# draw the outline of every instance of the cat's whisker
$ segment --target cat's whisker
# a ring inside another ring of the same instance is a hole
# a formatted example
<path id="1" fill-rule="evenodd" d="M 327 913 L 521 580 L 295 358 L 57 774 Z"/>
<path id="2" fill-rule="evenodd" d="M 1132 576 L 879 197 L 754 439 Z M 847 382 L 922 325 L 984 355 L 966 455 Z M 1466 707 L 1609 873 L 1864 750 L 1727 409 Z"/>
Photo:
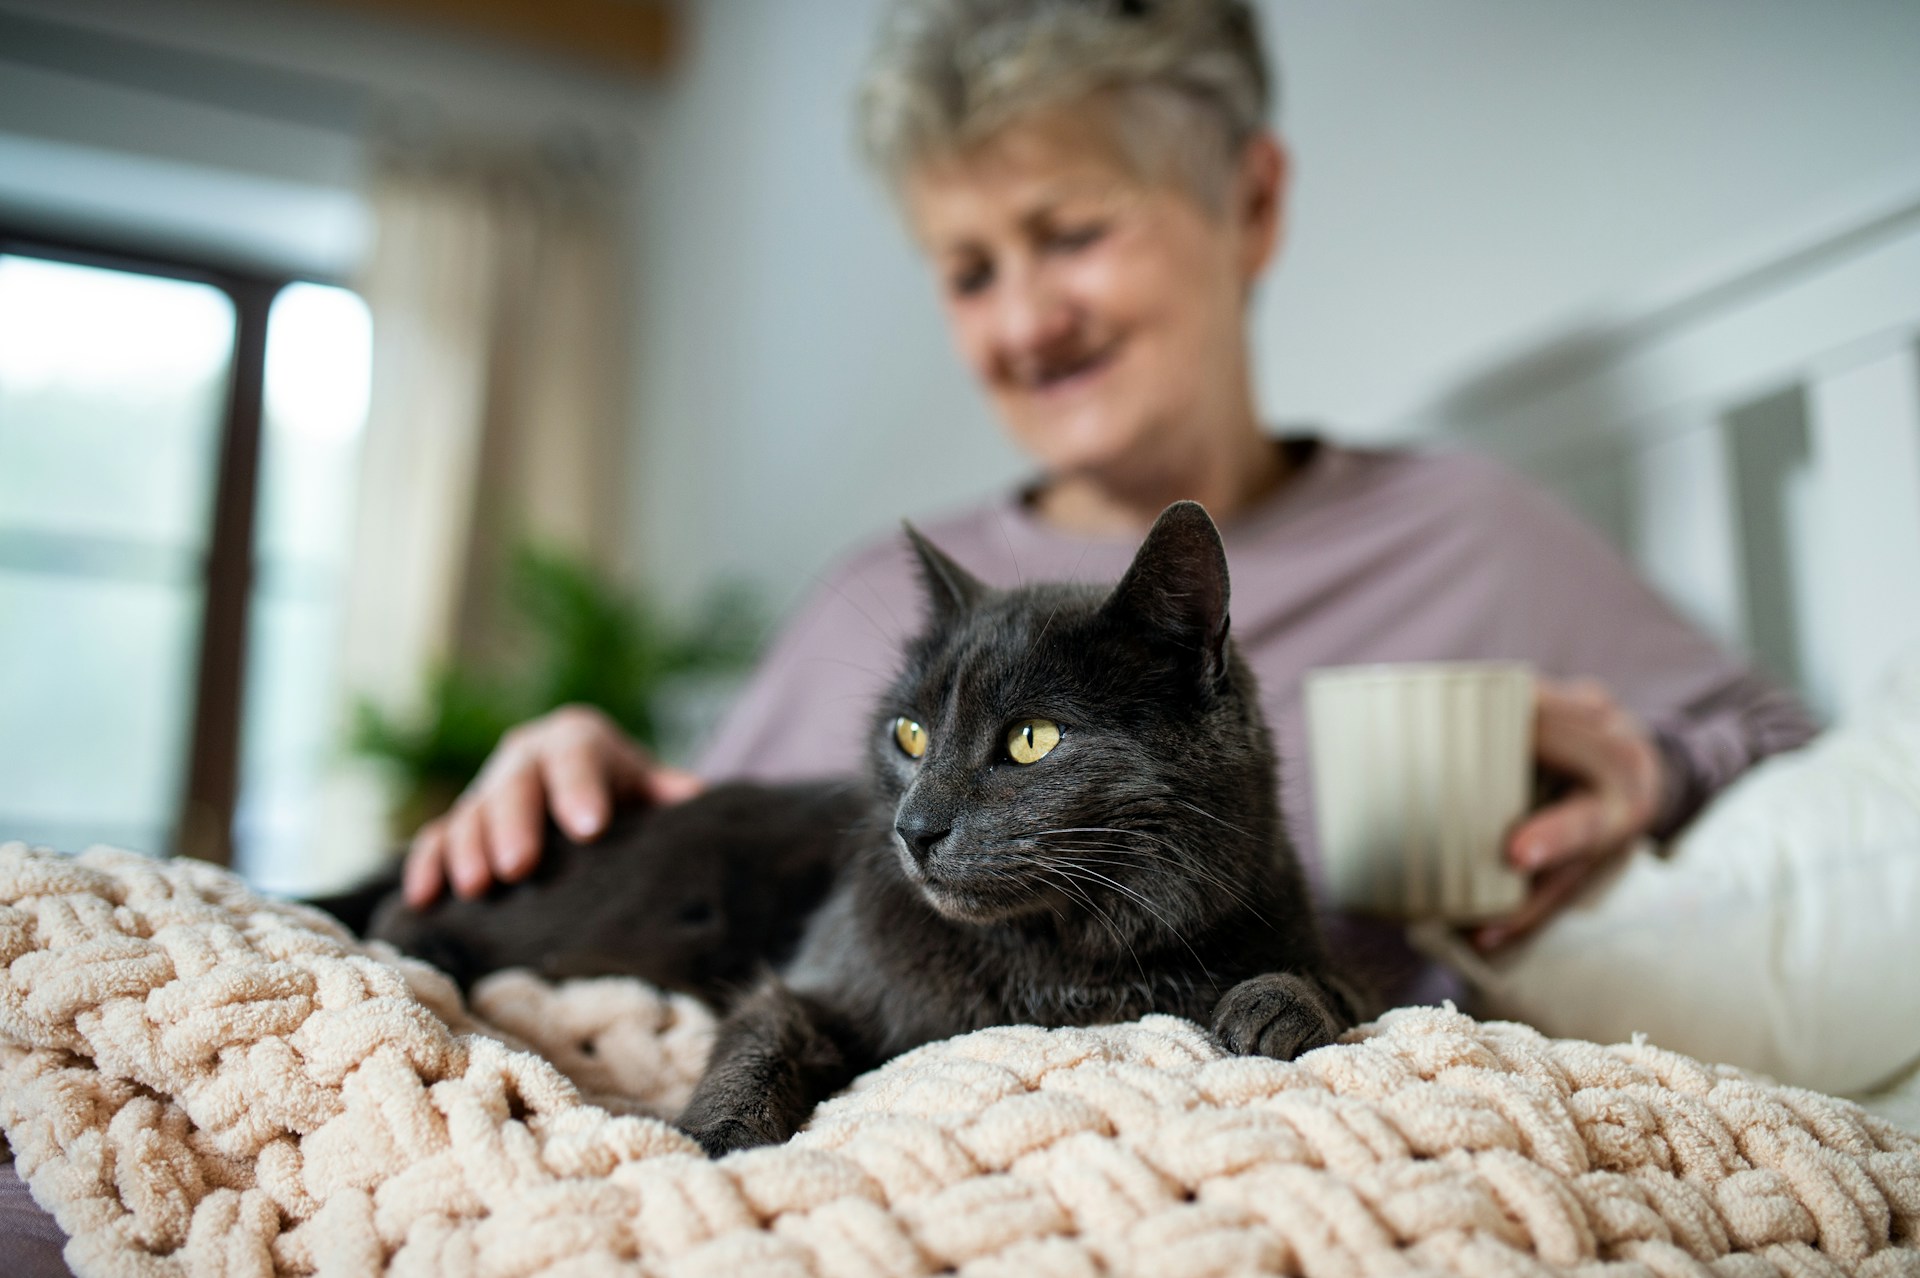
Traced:
<path id="1" fill-rule="evenodd" d="M 1135 869 L 1135 865 L 1109 860 L 1105 858 L 1087 858 L 1087 856 L 1075 856 L 1075 858 L 1070 858 L 1066 864 L 1082 867 L 1091 873 L 1097 873 L 1091 868 L 1095 865 L 1107 865 L 1113 869 Z M 1184 906 L 1189 903 L 1174 897 L 1172 893 L 1167 891 L 1167 897 L 1164 901 L 1165 906 L 1170 910 L 1176 906 Z M 1165 919 L 1161 919 L 1168 931 L 1173 931 L 1170 925 L 1165 925 Z"/>
<path id="2" fill-rule="evenodd" d="M 1182 846 L 1170 839 L 1143 828 L 1126 828 L 1110 826 L 1089 826 L 1085 827 L 1064 827 L 1059 829 L 1029 832 L 1021 837 L 1074 834 L 1109 834 L 1128 838 L 1143 839 L 1175 852 L 1184 850 Z"/>
<path id="3" fill-rule="evenodd" d="M 839 585 L 830 573 L 813 573 L 814 586 L 829 589 L 863 619 L 881 640 L 891 642 L 893 635 L 907 632 L 886 596 L 876 592 L 874 596 L 886 611 L 893 624 L 891 628 L 884 626 L 843 587 Z"/>
<path id="4" fill-rule="evenodd" d="M 1273 926 L 1262 911 L 1236 889 L 1232 883 L 1193 858 L 1170 855 L 1132 846 L 1102 845 L 1102 849 L 1148 857 L 1189 877 L 1211 885 L 1225 894 L 1239 906 Z M 1180 851 L 1179 844 L 1144 830 L 1131 830 L 1108 826 L 1062 827 L 1055 829 L 1025 832 L 1023 838 L 1042 838 L 1047 836 L 1075 834 L 1110 834 L 1124 838 L 1145 840 L 1171 852 Z M 1075 846 L 1055 844 L 1051 846 Z"/>
<path id="5" fill-rule="evenodd" d="M 1121 932 L 1115 922 L 1084 888 L 1076 885 L 1064 874 L 1049 874 L 1048 870 L 1053 867 L 1041 866 L 1043 877 L 1054 881 L 1074 899 L 1082 903 L 1106 929 L 1116 942 L 1127 950 L 1141 976 L 1143 983 L 1147 983 L 1150 989 L 1150 980 L 1136 950 Z"/>
<path id="6" fill-rule="evenodd" d="M 1187 879 L 1189 886 L 1217 891 L 1249 914 L 1259 915 L 1256 908 L 1224 881 L 1184 872 L 1185 868 L 1174 862 L 1165 862 L 1146 852 L 1146 859 L 1160 863 L 1176 873 L 1168 877 Z M 1135 856 L 1140 855 L 1137 849 L 1095 846 L 1071 849 L 1075 853 L 1073 860 L 1080 864 L 1096 864 L 1121 869 L 1138 869 L 1141 862 L 1137 859 L 1090 858 L 1078 854 L 1083 851 L 1090 852 L 1110 851 Z M 1203 898 L 1194 902 L 1198 905 L 1206 904 Z"/>
<path id="7" fill-rule="evenodd" d="M 1071 893 L 1076 900 L 1080 901 L 1120 947 L 1124 948 L 1139 973 L 1144 987 L 1151 989 L 1151 979 L 1135 947 L 1110 912 L 1101 906 L 1084 885 L 1076 885 L 1070 876 L 1063 873 L 1057 873 L 1056 878 L 1062 889 Z"/>
<path id="8" fill-rule="evenodd" d="M 1249 899 L 1230 881 L 1201 866 L 1148 849 L 1110 844 L 1062 844 L 1053 846 L 1072 852 L 1089 851 L 1116 852 L 1153 862 L 1197 883 L 1216 889 L 1241 908 L 1271 928 L 1275 926 L 1262 909 Z M 1103 863 L 1131 869 L 1137 862 L 1108 862 Z"/>
<path id="9" fill-rule="evenodd" d="M 1096 870 L 1081 865 L 1074 867 L 1082 873 L 1104 883 L 1133 900 L 1161 923 L 1173 937 L 1185 947 L 1203 973 L 1209 973 L 1207 966 L 1185 936 L 1147 897 L 1125 884 Z"/>
<path id="10" fill-rule="evenodd" d="M 1222 884 L 1211 884 L 1199 881 L 1188 885 L 1199 890 L 1211 887 L 1236 900 L 1248 914 L 1270 929 L 1277 931 L 1272 922 L 1245 902 L 1238 899 L 1231 889 Z M 1073 864 L 1089 867 L 1096 865 L 1111 867 L 1115 869 L 1136 869 L 1136 863 L 1098 858 L 1076 857 Z M 1204 904 L 1204 898 L 1197 898 L 1195 904 Z M 1173 902 L 1168 899 L 1167 903 L 1171 909 Z"/>
<path id="11" fill-rule="evenodd" d="M 1094 903 L 1084 884 L 1091 882 L 1097 882 L 1113 886 L 1113 880 L 1080 866 L 1077 874 L 1067 867 L 1055 866 L 1055 872 L 1063 875 L 1078 878 L 1082 881 L 1081 898 L 1087 900 L 1089 907 L 1099 912 L 1104 918 L 1107 913 Z M 1200 971 L 1209 981 L 1214 980 L 1213 974 L 1187 940 L 1149 905 L 1147 910 L 1154 915 L 1165 929 L 1188 950 Z M 1152 980 L 1146 973 L 1132 944 L 1122 939 L 1141 972 L 1143 987 L 1150 999 L 1152 996 Z M 1192 977 L 1184 978 L 1190 990 L 1193 984 Z"/>
<path id="12" fill-rule="evenodd" d="M 1220 825 L 1226 829 L 1249 839 L 1253 837 L 1249 831 L 1222 818 L 1196 804 L 1172 794 L 1168 794 L 1163 797 L 1168 801 L 1176 804 Z"/>

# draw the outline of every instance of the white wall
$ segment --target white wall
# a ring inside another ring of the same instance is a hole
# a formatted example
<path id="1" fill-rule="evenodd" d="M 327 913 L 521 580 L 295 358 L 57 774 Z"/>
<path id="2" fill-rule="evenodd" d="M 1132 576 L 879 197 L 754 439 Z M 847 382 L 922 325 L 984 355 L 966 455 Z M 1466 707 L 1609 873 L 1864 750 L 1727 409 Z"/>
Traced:
<path id="1" fill-rule="evenodd" d="M 1374 0 L 1289 0 L 1266 4 L 1289 87 L 1282 119 L 1300 157 L 1293 250 L 1261 304 L 1262 370 L 1275 412 L 1370 427 L 1407 413 L 1468 370 L 1553 335 L 1740 269 L 1920 191 L 1920 7 L 1907 0 L 1620 0 L 1582 5 L 1493 0 L 1408 4 Z"/>
<path id="2" fill-rule="evenodd" d="M 1920 6 L 1908 0 L 1627 0 L 1577 6 L 1524 0 L 1268 0 L 1263 6 L 1283 73 L 1283 124 L 1298 158 L 1290 244 L 1257 309 L 1258 368 L 1267 415 L 1378 438 L 1437 392 L 1537 341 L 1589 327 L 1920 191 Z M 856 169 L 848 103 L 880 0 L 696 0 L 688 6 L 688 58 L 666 85 L 642 91 L 553 64 L 307 6 L 220 0 L 0 0 L 0 11 L 55 16 L 293 76 L 296 102 L 344 85 L 370 103 L 417 103 L 488 129 L 529 131 L 567 120 L 631 138 L 639 160 L 634 239 L 641 326 L 634 361 L 633 561 L 681 597 L 721 574 L 748 575 L 785 603 L 848 541 L 1006 484 L 1023 469 L 947 350 L 930 287 L 881 195 Z M 365 150 L 361 118 L 290 119 L 242 76 L 223 107 L 178 99 L 159 85 L 113 87 L 0 59 L 0 209 L 33 198 L 83 212 L 103 200 L 196 234 L 346 272 L 365 238 L 353 185 Z M 97 162 L 132 155 L 150 163 L 149 180 L 116 191 Z"/>
<path id="3" fill-rule="evenodd" d="M 963 500 L 1003 484 L 1019 466 L 950 353 L 925 279 L 880 190 L 867 180 L 854 158 L 849 102 L 877 7 L 868 0 L 799 5 L 772 0 L 723 0 L 700 7 L 690 63 L 662 106 L 656 139 L 642 163 L 642 328 L 636 368 L 636 400 L 642 444 L 635 459 L 636 535 L 651 574 L 681 592 L 718 574 L 739 573 L 769 584 L 776 604 L 787 604 L 829 557 L 857 537 L 895 527 L 902 516 Z"/>
<path id="4" fill-rule="evenodd" d="M 1744 265 L 1920 190 L 1920 7 L 1905 0 L 1622 0 L 1579 6 L 1524 0 L 1269 0 L 1263 6 L 1285 83 L 1282 122 L 1298 158 L 1290 246 L 1257 307 L 1258 370 L 1270 418 L 1324 423 L 1351 437 L 1381 437 L 1422 402 L 1494 360 Z M 659 131 L 643 165 L 642 273 L 647 326 L 637 358 L 637 546 L 650 571 L 683 592 L 721 571 L 751 574 L 787 599 L 848 540 L 1006 483 L 1022 470 L 947 351 L 930 289 L 883 202 L 852 161 L 848 100 L 878 5 L 875 1 L 712 0 L 698 7 L 690 62 L 660 104 Z"/>

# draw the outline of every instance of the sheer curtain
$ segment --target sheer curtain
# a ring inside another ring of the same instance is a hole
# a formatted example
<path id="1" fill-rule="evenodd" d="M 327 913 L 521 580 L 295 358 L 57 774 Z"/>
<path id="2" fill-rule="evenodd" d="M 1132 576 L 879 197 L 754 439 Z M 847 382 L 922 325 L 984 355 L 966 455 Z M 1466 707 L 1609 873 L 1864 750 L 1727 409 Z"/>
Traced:
<path id="1" fill-rule="evenodd" d="M 432 669 L 485 646 L 508 549 L 528 538 L 605 563 L 616 554 L 623 381 L 628 331 L 618 181 L 581 146 L 539 146 L 516 152 L 419 145 L 391 148 L 378 164 L 371 188 L 377 239 L 358 286 L 372 312 L 374 341 L 371 395 L 358 494 L 349 596 L 340 650 L 342 724 L 358 696 L 403 715 L 421 707 Z M 383 827 L 386 796 L 376 769 L 343 758 L 330 780 L 308 864 L 316 881 L 339 882 L 376 862 L 390 837 Z"/>

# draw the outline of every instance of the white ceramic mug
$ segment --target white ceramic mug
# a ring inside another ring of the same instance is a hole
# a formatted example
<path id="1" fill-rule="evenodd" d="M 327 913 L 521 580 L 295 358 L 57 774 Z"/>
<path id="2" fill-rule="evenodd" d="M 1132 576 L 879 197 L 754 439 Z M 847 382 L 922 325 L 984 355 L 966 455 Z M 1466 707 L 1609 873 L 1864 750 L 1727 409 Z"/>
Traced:
<path id="1" fill-rule="evenodd" d="M 1518 662 L 1392 664 L 1321 669 L 1306 675 L 1305 700 L 1320 851 L 1333 901 L 1341 908 L 1401 918 L 1471 922 L 1509 914 L 1525 899 L 1526 877 L 1506 866 L 1504 839 L 1528 807 L 1533 763 L 1534 680 L 1530 667 Z"/>

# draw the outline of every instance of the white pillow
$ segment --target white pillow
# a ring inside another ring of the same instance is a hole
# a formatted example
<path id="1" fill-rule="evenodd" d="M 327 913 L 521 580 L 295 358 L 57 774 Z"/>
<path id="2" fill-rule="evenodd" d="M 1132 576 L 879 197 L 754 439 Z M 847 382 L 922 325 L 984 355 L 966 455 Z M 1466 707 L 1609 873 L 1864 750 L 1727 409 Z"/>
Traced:
<path id="1" fill-rule="evenodd" d="M 1548 1034 L 1613 1042 L 1643 1031 L 1657 1045 L 1762 1072 L 1784 1082 L 1829 1092 L 1856 1092 L 1880 1086 L 1920 1063 L 1920 648 L 1897 662 L 1869 713 L 1831 730 L 1802 750 L 1768 760 L 1728 789 L 1678 838 L 1665 859 L 1638 853 L 1528 942 L 1488 963 L 1451 935 L 1426 932 L 1421 943 L 1467 975 L 1483 1003 L 1476 1011 L 1532 1023 Z"/>

